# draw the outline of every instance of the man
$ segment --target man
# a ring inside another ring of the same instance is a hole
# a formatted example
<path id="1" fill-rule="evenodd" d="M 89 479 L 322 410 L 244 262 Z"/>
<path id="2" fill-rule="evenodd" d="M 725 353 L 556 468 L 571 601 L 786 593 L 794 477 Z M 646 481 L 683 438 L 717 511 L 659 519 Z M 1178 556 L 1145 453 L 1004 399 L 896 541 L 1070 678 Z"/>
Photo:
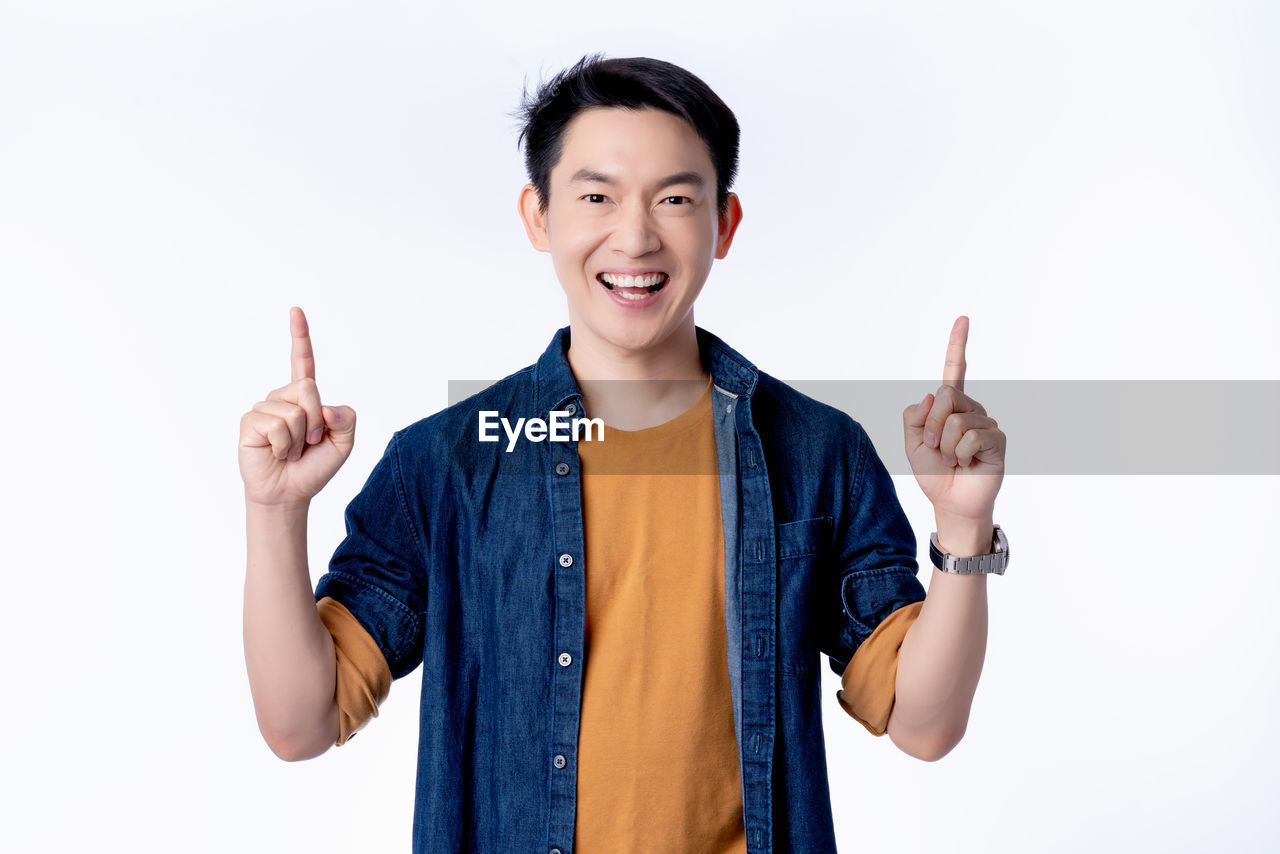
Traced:
<path id="1" fill-rule="evenodd" d="M 743 212 L 731 185 L 737 160 L 738 122 L 706 84 L 681 68 L 658 60 L 585 58 L 541 87 L 524 105 L 527 184 L 518 209 L 534 248 L 550 253 L 571 317 L 537 362 L 469 398 L 397 432 L 346 515 L 347 534 L 313 593 L 306 564 L 306 505 L 351 453 L 356 418 L 349 407 L 321 407 L 305 317 L 292 310 L 293 380 L 242 418 L 240 460 L 246 487 L 249 556 L 245 598 L 245 656 L 261 731 L 275 753 L 297 761 L 344 743 L 375 714 L 394 680 L 423 665 L 414 851 L 632 851 L 747 852 L 835 850 L 819 702 L 820 653 L 842 677 L 841 706 L 870 731 L 927 761 L 946 754 L 963 735 L 986 648 L 985 571 L 1002 571 L 1008 550 L 991 523 L 1006 441 L 993 420 L 962 391 L 967 318 L 953 328 L 941 389 L 903 412 L 908 458 L 936 513 L 942 565 L 1003 549 L 967 574 L 935 571 L 928 598 L 916 576 L 916 543 L 884 466 L 858 422 L 772 378 L 693 320 L 693 306 L 715 259 L 726 257 Z"/>

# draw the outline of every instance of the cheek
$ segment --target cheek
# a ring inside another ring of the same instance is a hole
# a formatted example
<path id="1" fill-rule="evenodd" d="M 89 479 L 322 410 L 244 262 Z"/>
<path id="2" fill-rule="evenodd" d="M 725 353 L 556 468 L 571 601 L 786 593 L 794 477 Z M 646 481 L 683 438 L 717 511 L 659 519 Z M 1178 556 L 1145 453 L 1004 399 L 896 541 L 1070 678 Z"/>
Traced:
<path id="1" fill-rule="evenodd" d="M 708 231 L 700 228 L 689 230 L 674 237 L 668 245 L 673 249 L 684 265 L 692 271 L 705 271 L 709 269 L 715 252 L 714 232 Z"/>
<path id="2" fill-rule="evenodd" d="M 604 238 L 599 228 L 588 222 L 575 222 L 567 219 L 559 223 L 559 228 L 549 231 L 550 244 L 558 267 L 581 266 Z"/>
<path id="3" fill-rule="evenodd" d="M 697 257 L 701 262 L 702 256 L 713 254 L 716 240 L 716 224 L 714 220 L 697 217 L 682 223 L 680 228 L 673 231 L 672 240 L 677 241 L 686 257 Z"/>

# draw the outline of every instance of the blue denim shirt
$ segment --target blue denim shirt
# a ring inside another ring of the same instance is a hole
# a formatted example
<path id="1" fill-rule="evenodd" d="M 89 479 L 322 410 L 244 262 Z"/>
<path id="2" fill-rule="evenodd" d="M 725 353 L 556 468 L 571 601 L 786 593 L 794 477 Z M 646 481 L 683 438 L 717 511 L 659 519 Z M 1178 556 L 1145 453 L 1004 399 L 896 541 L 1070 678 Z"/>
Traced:
<path id="1" fill-rule="evenodd" d="M 582 494 L 577 446 L 571 442 L 479 442 L 478 411 L 494 409 L 510 420 L 582 411 L 582 397 L 566 358 L 570 329 L 560 328 L 539 360 L 479 393 L 395 433 L 361 491 L 345 509 L 346 532 L 314 594 L 342 602 L 376 640 L 397 680 L 422 664 L 421 721 L 412 851 L 571 854 L 574 849 L 577 744 L 584 659 L 585 583 Z M 891 480 L 862 426 L 842 411 L 810 399 L 758 369 L 717 337 L 697 327 L 700 355 L 713 380 L 713 412 L 724 534 L 727 660 L 741 774 L 745 831 L 749 854 L 835 852 L 820 702 L 820 655 L 840 674 L 858 647 L 892 611 L 926 597 L 917 575 L 916 542 Z"/>

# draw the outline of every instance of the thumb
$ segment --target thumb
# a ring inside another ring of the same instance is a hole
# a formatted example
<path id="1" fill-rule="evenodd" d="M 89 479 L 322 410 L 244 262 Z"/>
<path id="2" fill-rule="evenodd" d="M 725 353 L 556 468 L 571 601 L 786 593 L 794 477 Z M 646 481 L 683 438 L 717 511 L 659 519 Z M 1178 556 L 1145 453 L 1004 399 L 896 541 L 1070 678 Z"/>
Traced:
<path id="1" fill-rule="evenodd" d="M 356 412 L 349 406 L 326 406 L 321 407 L 327 431 L 349 438 L 354 431 L 356 422 Z"/>
<path id="2" fill-rule="evenodd" d="M 906 448 L 908 453 L 924 442 L 923 430 L 926 419 L 932 407 L 933 397 L 932 393 L 928 393 L 920 403 L 906 407 L 903 412 L 904 431 L 906 442 Z"/>

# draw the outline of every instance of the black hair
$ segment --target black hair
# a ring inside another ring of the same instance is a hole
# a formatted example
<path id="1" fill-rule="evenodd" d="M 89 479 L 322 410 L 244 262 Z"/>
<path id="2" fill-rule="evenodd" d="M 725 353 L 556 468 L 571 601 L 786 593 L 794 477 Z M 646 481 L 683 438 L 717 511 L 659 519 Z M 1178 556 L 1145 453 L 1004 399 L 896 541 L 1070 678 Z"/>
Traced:
<path id="1" fill-rule="evenodd" d="M 725 213 L 729 190 L 737 170 L 740 129 L 735 115 L 707 84 L 692 73 L 672 63 L 647 57 L 607 58 L 602 54 L 588 54 L 538 87 L 532 95 L 525 89 L 517 115 L 523 126 L 516 145 L 524 144 L 526 171 L 538 194 L 541 212 L 547 209 L 550 173 L 562 155 L 564 129 L 578 113 L 590 107 L 657 108 L 686 120 L 707 146 L 716 174 L 718 212 Z"/>

